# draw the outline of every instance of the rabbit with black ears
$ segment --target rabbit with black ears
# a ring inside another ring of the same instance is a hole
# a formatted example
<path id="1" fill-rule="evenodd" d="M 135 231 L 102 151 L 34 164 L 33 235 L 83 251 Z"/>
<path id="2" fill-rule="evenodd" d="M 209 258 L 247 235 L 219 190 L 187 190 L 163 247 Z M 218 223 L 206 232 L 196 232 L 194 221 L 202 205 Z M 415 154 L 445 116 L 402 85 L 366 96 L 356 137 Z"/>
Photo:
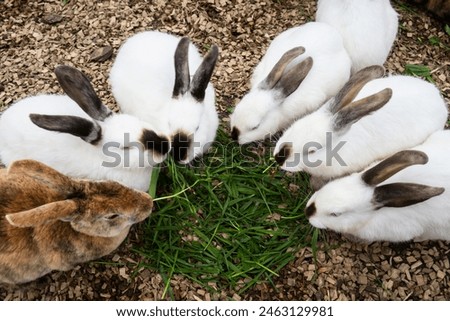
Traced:
<path id="1" fill-rule="evenodd" d="M 116 180 L 127 186 L 144 191 L 149 187 L 152 168 L 164 160 L 170 148 L 170 139 L 161 132 L 157 125 L 146 123 L 131 115 L 115 113 L 103 105 L 86 76 L 75 68 L 67 66 L 58 66 L 55 71 L 58 81 L 67 95 L 39 95 L 26 98 L 10 106 L 0 118 L 0 159 L 7 165 L 16 160 L 25 159 L 32 159 L 40 161 L 70 176 L 101 180 L 105 179 Z"/>
<path id="2" fill-rule="evenodd" d="M 251 89 L 236 106 L 230 117 L 230 124 L 232 132 L 232 138 L 240 144 L 244 144 L 264 139 L 286 128 L 296 120 L 312 112 L 318 108 L 327 100 L 336 94 L 350 77 L 351 61 L 343 45 L 342 38 L 334 28 L 324 23 L 310 22 L 303 25 L 286 30 L 274 38 L 263 57 L 255 69 L 251 79 Z"/>
<path id="3" fill-rule="evenodd" d="M 119 105 L 121 110 L 150 123 L 157 123 L 172 140 L 172 148 L 174 159 L 181 163 L 186 164 L 205 153 L 214 141 L 219 123 L 217 112 L 215 108 L 215 90 L 210 81 L 218 56 L 218 47 L 213 44 L 207 55 L 202 59 L 196 47 L 191 43 L 187 37 L 180 38 L 171 34 L 155 31 L 146 31 L 135 35 L 128 39 L 120 48 L 110 72 L 110 81 L 113 94 Z M 191 80 L 190 69 L 195 71 Z"/>
<path id="4" fill-rule="evenodd" d="M 317 178 L 331 179 L 364 169 L 371 163 L 389 156 L 398 151 L 413 147 L 424 142 L 431 134 L 444 128 L 448 112 L 445 102 L 438 89 L 432 84 L 415 77 L 396 75 L 382 78 L 385 69 L 381 66 L 372 66 L 363 69 L 356 73 L 333 99 L 331 99 L 315 112 L 297 121 L 287 129 L 277 143 L 274 151 L 274 155 L 281 168 L 288 171 L 305 171 Z"/>
<path id="5" fill-rule="evenodd" d="M 305 213 L 312 225 L 319 228 L 327 228 L 341 233 L 348 234 L 368 242 L 377 241 L 386 241 L 399 242 L 413 240 L 417 241 L 428 240 L 450 240 L 450 167 L 450 131 L 445 130 L 434 133 L 421 145 L 409 150 L 399 152 L 377 164 L 363 171 L 329 182 L 313 195 L 308 202 Z"/>
<path id="6" fill-rule="evenodd" d="M 127 235 L 131 226 L 146 219 L 152 211 L 152 198 L 147 194 L 124 186 L 114 181 L 96 181 L 72 179 L 39 162 L 31 160 L 21 160 L 12 163 L 7 169 L 0 170 L 0 250 L 0 283 L 22 283 L 34 280 L 54 270 L 67 271 L 77 264 L 99 258 L 110 253 L 120 245 Z"/>
<path id="7" fill-rule="evenodd" d="M 352 74 L 366 67 L 373 65 L 383 65 L 386 60 L 391 49 L 397 34 L 398 24 L 398 15 L 392 7 L 389 0 L 319 0 L 317 4 L 316 21 L 326 23 L 336 29 L 342 37 L 346 51 L 347 51 L 352 61 Z"/>

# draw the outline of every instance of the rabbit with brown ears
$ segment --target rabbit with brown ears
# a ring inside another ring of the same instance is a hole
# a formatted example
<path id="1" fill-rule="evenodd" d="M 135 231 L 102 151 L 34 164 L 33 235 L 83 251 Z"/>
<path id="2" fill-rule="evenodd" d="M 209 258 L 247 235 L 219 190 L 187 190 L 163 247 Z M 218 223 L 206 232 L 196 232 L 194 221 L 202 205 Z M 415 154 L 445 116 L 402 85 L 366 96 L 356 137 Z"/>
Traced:
<path id="1" fill-rule="evenodd" d="M 78 264 L 102 257 L 114 251 L 126 237 L 131 226 L 146 219 L 151 212 L 153 203 L 151 197 L 146 193 L 131 189 L 113 181 L 93 181 L 72 179 L 39 162 L 31 160 L 21 160 L 12 163 L 8 168 L 0 170 L 0 283 L 25 283 L 36 279 L 54 270 L 66 271 Z"/>
<path id="2" fill-rule="evenodd" d="M 318 228 L 327 229 L 350 235 L 366 242 L 380 241 L 401 242 L 412 240 L 416 241 L 433 240 L 450 240 L 450 200 L 449 196 L 450 186 L 450 172 L 449 168 L 450 156 L 450 130 L 442 130 L 433 134 L 422 144 L 411 150 L 400 151 L 380 162 L 370 166 L 363 171 L 331 181 L 311 196 L 306 206 L 305 213 L 312 225 Z"/>

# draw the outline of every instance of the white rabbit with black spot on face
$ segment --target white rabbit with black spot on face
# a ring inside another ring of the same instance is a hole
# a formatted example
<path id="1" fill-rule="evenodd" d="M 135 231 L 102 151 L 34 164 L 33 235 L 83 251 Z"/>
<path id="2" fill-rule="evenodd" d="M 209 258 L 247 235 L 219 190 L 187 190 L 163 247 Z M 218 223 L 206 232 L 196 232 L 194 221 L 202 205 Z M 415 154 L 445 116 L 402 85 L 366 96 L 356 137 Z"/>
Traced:
<path id="1" fill-rule="evenodd" d="M 166 33 L 155 31 L 147 31 L 132 36 L 121 46 L 110 72 L 110 80 L 112 92 L 122 111 L 133 115 L 145 121 L 157 122 L 172 139 L 172 148 L 174 159 L 179 162 L 186 164 L 205 153 L 214 140 L 219 122 L 217 112 L 215 108 L 215 93 L 214 88 L 210 81 L 218 56 L 218 47 L 214 44 L 207 55 L 202 59 L 196 47 L 191 43 L 187 37 L 180 38 Z M 190 71 L 195 71 L 191 80 Z"/>
<path id="2" fill-rule="evenodd" d="M 428 240 L 450 240 L 450 131 L 443 130 L 433 134 L 421 145 L 409 150 L 399 152 L 375 165 L 371 165 L 367 170 L 334 180 L 325 185 L 312 196 L 308 202 L 305 213 L 312 225 L 322 229 L 329 229 L 342 233 L 351 235 L 368 242 L 377 241 L 386 241 L 399 242 L 413 240 L 417 241 Z"/>
<path id="3" fill-rule="evenodd" d="M 315 112 L 297 121 L 287 130 L 277 142 L 274 152 L 275 157 L 282 169 L 289 171 L 305 171 L 317 178 L 331 179 L 361 170 L 375 161 L 380 160 L 398 151 L 413 147 L 425 141 L 431 134 L 444 128 L 448 112 L 445 102 L 438 89 L 432 84 L 418 78 L 400 75 L 383 78 L 384 70 L 382 66 L 372 66 L 363 69 L 355 74 L 334 98 L 330 100 Z"/>
<path id="4" fill-rule="evenodd" d="M 75 68 L 67 66 L 58 66 L 55 71 L 58 80 L 67 95 L 39 95 L 25 98 L 10 106 L 0 117 L 0 158 L 7 166 L 15 160 L 26 159 L 33 159 L 44 163 L 67 175 L 96 180 L 116 180 L 127 186 L 144 191 L 148 190 L 152 168 L 164 160 L 170 148 L 170 139 L 155 126 L 146 123 L 131 115 L 114 113 L 103 105 L 86 76 Z"/>
<path id="5" fill-rule="evenodd" d="M 326 24 L 317 22 L 310 22 L 303 25 L 286 30 L 274 38 L 262 59 L 253 72 L 250 90 L 237 105 L 230 117 L 230 124 L 232 131 L 232 138 L 240 144 L 261 140 L 286 128 L 297 119 L 306 115 L 317 109 L 327 100 L 336 94 L 350 77 L 351 61 L 343 45 L 342 38 L 334 28 Z"/>
<path id="6" fill-rule="evenodd" d="M 383 65 L 387 58 L 397 34 L 398 26 L 398 15 L 392 7 L 389 0 L 319 0 L 317 6 L 316 21 L 326 23 L 336 29 L 342 37 L 346 49 L 352 61 L 352 74 L 366 67 L 373 65 Z"/>

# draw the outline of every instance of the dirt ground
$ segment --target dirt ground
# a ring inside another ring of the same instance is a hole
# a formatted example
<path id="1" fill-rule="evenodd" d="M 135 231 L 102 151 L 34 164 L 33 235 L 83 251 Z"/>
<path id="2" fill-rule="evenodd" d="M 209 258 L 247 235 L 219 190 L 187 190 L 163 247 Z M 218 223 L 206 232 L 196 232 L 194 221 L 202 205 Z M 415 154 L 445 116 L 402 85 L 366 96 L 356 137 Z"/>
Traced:
<path id="1" fill-rule="evenodd" d="M 252 70 L 275 35 L 288 28 L 312 20 L 314 16 L 316 0 L 261 0 L 141 1 L 137 0 L 85 1 L 48 1 L 0 0 L 0 110 L 23 97 L 42 92 L 52 93 L 60 92 L 53 73 L 54 66 L 61 64 L 68 64 L 78 67 L 88 74 L 100 96 L 108 106 L 115 108 L 107 80 L 110 67 L 120 45 L 128 36 L 144 30 L 155 29 L 188 36 L 203 50 L 215 42 L 221 50 L 218 66 L 212 80 L 217 91 L 217 105 L 223 121 L 227 121 L 227 108 L 234 106 L 248 88 L 248 81 Z M 393 244 L 387 243 L 358 244 L 333 233 L 326 232 L 315 261 L 310 248 L 305 248 L 298 253 L 296 260 L 283 269 L 274 286 L 264 283 L 257 285 L 244 294 L 238 295 L 232 289 L 214 293 L 180 276 L 174 276 L 171 285 L 175 300 L 450 300 L 450 248 L 448 242 L 433 242 Z M 19 286 L 0 286 L 0 300 L 161 300 L 165 285 L 161 276 L 151 271 L 142 270 L 134 275 L 131 267 L 142 258 L 131 251 L 132 246 L 140 242 L 139 226 L 135 226 L 127 239 L 115 253 L 101 260 L 109 263 L 89 263 L 81 265 L 68 272 L 54 272 L 34 282 Z M 409 10 L 400 1 L 393 3 L 400 16 L 400 29 L 393 51 L 385 65 L 391 73 L 403 73 L 405 64 L 421 64 L 430 67 L 432 77 L 449 104 L 450 98 L 450 36 L 445 33 L 443 24 L 421 9 Z M 112 49 L 112 57 L 95 55 L 99 50 L 107 50 L 109 45 Z"/>

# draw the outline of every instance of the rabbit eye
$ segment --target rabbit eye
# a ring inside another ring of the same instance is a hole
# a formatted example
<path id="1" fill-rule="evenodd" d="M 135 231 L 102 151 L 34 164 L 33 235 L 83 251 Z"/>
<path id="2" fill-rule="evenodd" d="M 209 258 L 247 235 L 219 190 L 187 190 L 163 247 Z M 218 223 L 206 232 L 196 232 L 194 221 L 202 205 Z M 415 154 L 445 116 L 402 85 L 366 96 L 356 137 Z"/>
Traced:
<path id="1" fill-rule="evenodd" d="M 117 214 L 112 214 L 110 215 L 105 217 L 105 219 L 109 220 L 113 220 L 119 217 L 121 215 Z"/>
<path id="2" fill-rule="evenodd" d="M 258 129 L 259 125 L 258 123 L 258 125 L 251 128 L 250 130 L 252 131 Z"/>
<path id="3" fill-rule="evenodd" d="M 329 214 L 331 215 L 329 216 L 338 217 L 342 214 L 337 212 L 333 212 Z"/>

